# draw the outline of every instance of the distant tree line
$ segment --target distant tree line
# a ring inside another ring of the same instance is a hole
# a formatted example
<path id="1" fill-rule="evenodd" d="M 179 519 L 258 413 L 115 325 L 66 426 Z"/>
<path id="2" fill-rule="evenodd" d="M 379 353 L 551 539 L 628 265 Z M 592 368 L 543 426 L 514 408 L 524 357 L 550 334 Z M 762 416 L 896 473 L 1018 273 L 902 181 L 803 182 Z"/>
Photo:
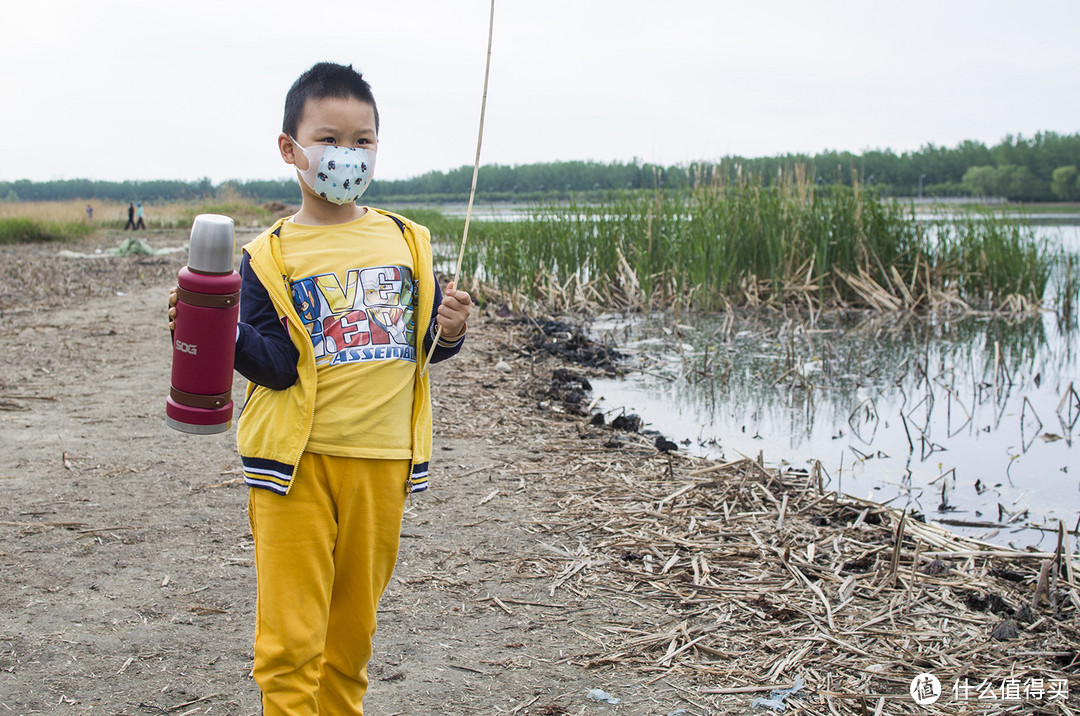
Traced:
<path id="1" fill-rule="evenodd" d="M 20 180 L 10 182 L 0 181 L 0 201 L 55 201 L 97 199 L 101 200 L 110 199 L 125 202 L 129 201 L 174 200 L 201 199 L 215 196 L 218 190 L 207 177 L 197 181 L 189 182 L 174 180 L 133 181 L 115 182 L 84 179 L 58 180 L 39 182 Z"/>
<path id="2" fill-rule="evenodd" d="M 753 158 L 733 156 L 714 162 L 663 167 L 636 160 L 628 162 L 569 161 L 512 166 L 484 165 L 478 175 L 477 197 L 485 201 L 521 201 L 629 189 L 681 188 L 706 183 L 746 181 L 768 185 L 794 177 L 819 184 L 869 185 L 883 195 L 901 197 L 993 197 L 1026 202 L 1080 200 L 1080 133 L 1068 135 L 1042 131 L 1029 138 L 1010 135 L 992 147 L 969 139 L 950 149 L 929 144 L 916 151 L 897 154 L 889 150 L 869 150 L 863 153 L 827 151 L 813 155 L 794 154 Z M 214 198 L 224 193 L 245 195 L 259 201 L 300 202 L 300 190 L 295 180 L 231 180 L 214 185 L 206 178 L 192 182 L 162 180 L 110 182 L 81 179 L 43 182 L 20 181 L 0 182 L 0 201 L 72 200 L 76 199 L 175 200 Z M 434 171 L 404 180 L 375 180 L 365 196 L 383 201 L 461 201 L 467 198 L 471 184 L 472 166 L 446 171 Z"/>

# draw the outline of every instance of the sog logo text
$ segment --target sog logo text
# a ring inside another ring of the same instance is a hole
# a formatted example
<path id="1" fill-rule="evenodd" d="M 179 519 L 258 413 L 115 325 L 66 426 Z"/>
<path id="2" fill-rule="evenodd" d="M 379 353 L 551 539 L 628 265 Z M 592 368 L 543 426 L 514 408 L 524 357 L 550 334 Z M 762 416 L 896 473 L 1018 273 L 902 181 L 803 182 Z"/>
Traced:
<path id="1" fill-rule="evenodd" d="M 191 355 L 197 355 L 197 344 L 190 344 L 176 339 L 175 344 L 176 350 Z"/>

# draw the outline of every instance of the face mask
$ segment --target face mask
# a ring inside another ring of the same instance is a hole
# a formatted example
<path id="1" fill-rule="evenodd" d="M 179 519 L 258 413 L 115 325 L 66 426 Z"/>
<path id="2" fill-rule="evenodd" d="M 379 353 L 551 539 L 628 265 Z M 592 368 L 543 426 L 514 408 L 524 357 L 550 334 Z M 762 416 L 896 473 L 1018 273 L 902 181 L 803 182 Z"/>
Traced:
<path id="1" fill-rule="evenodd" d="M 319 144 L 313 145 L 306 148 L 299 145 L 297 141 L 290 137 L 295 146 L 301 150 L 307 159 L 308 170 L 297 169 L 302 179 L 315 193 L 328 201 L 340 205 L 355 202 L 364 192 L 369 185 L 373 174 L 375 159 L 375 151 L 362 148 L 353 148 Z"/>

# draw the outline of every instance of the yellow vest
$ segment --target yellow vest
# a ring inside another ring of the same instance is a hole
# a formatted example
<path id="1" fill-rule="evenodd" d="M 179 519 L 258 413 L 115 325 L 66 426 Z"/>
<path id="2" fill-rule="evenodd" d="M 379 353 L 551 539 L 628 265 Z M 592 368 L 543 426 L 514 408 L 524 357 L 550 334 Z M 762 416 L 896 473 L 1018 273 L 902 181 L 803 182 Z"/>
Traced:
<path id="1" fill-rule="evenodd" d="M 277 314 L 283 318 L 289 337 L 299 352 L 297 383 L 284 390 L 275 390 L 249 382 L 245 403 L 237 423 L 237 444 L 244 468 L 244 480 L 250 486 L 287 494 L 290 489 L 295 468 L 307 444 L 314 415 L 317 383 L 314 348 L 292 301 L 289 279 L 285 272 L 277 236 L 283 218 L 242 248 L 249 257 L 251 268 L 267 292 Z M 416 334 L 417 374 L 414 382 L 412 420 L 412 472 L 403 489 L 412 493 L 426 489 L 432 439 L 432 423 L 429 372 L 420 370 L 427 362 L 422 345 L 432 319 L 435 289 L 429 231 L 424 227 L 389 211 L 373 210 L 402 222 L 402 233 L 411 253 L 418 290 L 416 309 Z"/>

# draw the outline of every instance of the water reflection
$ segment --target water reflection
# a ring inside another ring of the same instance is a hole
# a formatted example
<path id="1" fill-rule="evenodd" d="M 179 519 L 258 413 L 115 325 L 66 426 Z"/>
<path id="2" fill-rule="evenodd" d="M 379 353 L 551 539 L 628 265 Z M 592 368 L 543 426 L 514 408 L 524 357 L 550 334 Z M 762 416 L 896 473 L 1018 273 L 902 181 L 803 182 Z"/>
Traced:
<path id="1" fill-rule="evenodd" d="M 763 453 L 767 464 L 807 468 L 820 459 L 831 489 L 920 511 L 930 520 L 946 522 L 953 530 L 1002 544 L 1053 549 L 1056 538 L 1049 532 L 1060 519 L 1073 531 L 1080 516 L 1080 463 L 1074 443 L 1080 432 L 1080 365 L 1076 347 L 1079 332 L 1074 315 L 1065 326 L 1050 312 L 1016 321 L 973 315 L 957 321 L 855 315 L 823 316 L 811 327 L 803 316 L 784 313 L 698 317 L 605 317 L 593 323 L 593 334 L 633 353 L 629 378 L 592 381 L 602 410 L 638 412 L 653 427 L 694 453 L 729 459 Z"/>

